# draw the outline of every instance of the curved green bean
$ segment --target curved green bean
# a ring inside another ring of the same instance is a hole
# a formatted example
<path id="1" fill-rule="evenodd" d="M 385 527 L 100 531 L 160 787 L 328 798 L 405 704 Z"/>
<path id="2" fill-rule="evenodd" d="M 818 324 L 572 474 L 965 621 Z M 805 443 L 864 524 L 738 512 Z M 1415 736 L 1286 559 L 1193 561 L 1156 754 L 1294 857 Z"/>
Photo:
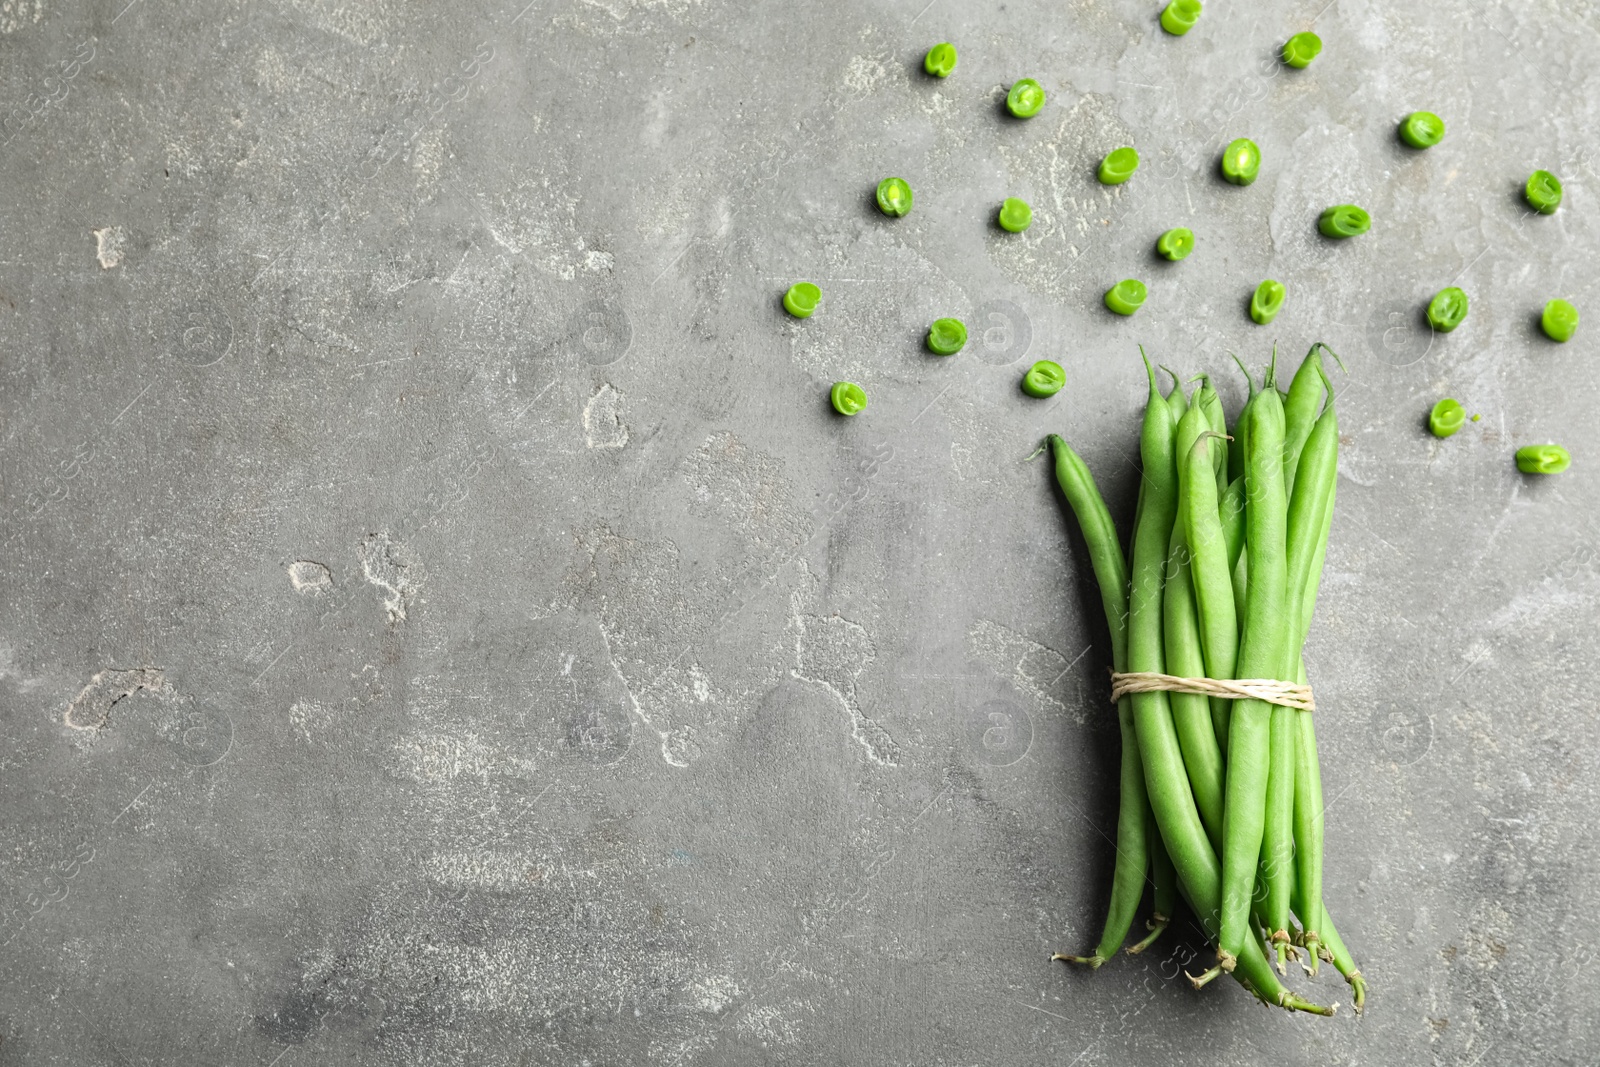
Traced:
<path id="1" fill-rule="evenodd" d="M 1153 817 L 1147 810 L 1146 835 L 1151 862 L 1151 879 L 1153 886 L 1153 902 L 1151 918 L 1146 925 L 1147 935 L 1127 950 L 1129 955 L 1140 954 L 1157 940 L 1168 926 L 1175 912 L 1178 891 L 1176 872 L 1161 840 Z"/>
<path id="2" fill-rule="evenodd" d="M 1352 987 L 1354 1010 L 1359 1014 L 1363 1012 L 1366 998 L 1366 988 L 1364 979 L 1336 929 L 1324 901 L 1322 913 L 1322 921 L 1324 940 L 1336 967 Z"/>
<path id="3" fill-rule="evenodd" d="M 1314 424 L 1324 391 L 1320 350 L 1322 346 L 1318 343 L 1312 346 L 1292 379 L 1284 405 L 1285 427 L 1284 464 L 1285 494 L 1292 500 L 1296 474 L 1302 451 Z"/>
<path id="4" fill-rule="evenodd" d="M 1238 628 L 1231 576 L 1228 541 L 1219 509 L 1220 503 L 1215 475 L 1209 477 L 1203 468 L 1211 466 L 1211 456 L 1221 452 L 1222 437 L 1212 431 L 1198 437 L 1190 451 L 1189 462 L 1181 477 L 1184 499 L 1180 514 L 1191 552 L 1191 575 L 1206 678 L 1233 679 L 1237 656 Z M 1212 727 L 1220 755 L 1226 755 L 1232 700 L 1216 697 L 1210 701 Z"/>

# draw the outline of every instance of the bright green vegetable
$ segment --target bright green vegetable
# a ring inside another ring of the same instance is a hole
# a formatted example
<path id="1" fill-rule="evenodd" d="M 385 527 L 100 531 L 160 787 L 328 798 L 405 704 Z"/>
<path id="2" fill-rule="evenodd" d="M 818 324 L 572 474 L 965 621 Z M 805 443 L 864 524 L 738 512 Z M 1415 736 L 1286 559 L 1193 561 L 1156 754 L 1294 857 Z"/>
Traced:
<path id="1" fill-rule="evenodd" d="M 867 407 L 867 397 L 865 391 L 854 383 L 839 381 L 831 387 L 830 398 L 833 407 L 840 415 L 854 416 Z"/>
<path id="2" fill-rule="evenodd" d="M 1528 203 L 1536 212 L 1547 215 L 1555 213 L 1562 202 L 1563 188 L 1560 179 L 1547 170 L 1539 169 L 1531 173 L 1525 187 L 1525 197 Z"/>
<path id="3" fill-rule="evenodd" d="M 1302 451 L 1314 425 L 1324 392 L 1324 382 L 1320 351 L 1323 346 L 1319 343 L 1313 345 L 1294 376 L 1284 402 L 1285 424 L 1284 466 L 1285 492 L 1292 499 L 1293 488 Z"/>
<path id="4" fill-rule="evenodd" d="M 1366 994 L 1365 982 L 1333 924 L 1331 917 L 1324 902 L 1322 914 L 1322 929 L 1323 941 L 1330 953 L 1337 968 L 1352 987 L 1354 1009 L 1357 1014 L 1363 1013 Z"/>
<path id="5" fill-rule="evenodd" d="M 1160 16 L 1160 22 L 1163 29 L 1170 34 L 1183 37 L 1197 23 L 1202 11 L 1201 0 L 1170 0 Z"/>
<path id="6" fill-rule="evenodd" d="M 952 355 L 960 351 L 966 343 L 968 336 L 966 326 L 957 318 L 941 318 L 933 322 L 929 329 L 926 341 L 928 349 L 937 355 L 944 356 Z"/>
<path id="7" fill-rule="evenodd" d="M 1250 316 L 1255 323 L 1262 325 L 1270 324 L 1282 308 L 1287 293 L 1283 284 L 1275 280 L 1268 279 L 1261 282 L 1254 291 L 1250 303 Z"/>
<path id="8" fill-rule="evenodd" d="M 1183 504 L 1180 514 L 1191 552 L 1190 569 L 1206 678 L 1233 679 L 1237 655 L 1238 625 L 1231 578 L 1232 568 L 1215 475 L 1208 476 L 1205 467 L 1215 465 L 1212 456 L 1222 454 L 1224 439 L 1213 431 L 1199 437 L 1191 450 L 1186 468 L 1182 471 Z M 1210 701 L 1212 724 L 1220 755 L 1226 755 L 1232 701 L 1220 697 Z"/>
<path id="9" fill-rule="evenodd" d="M 1031 224 L 1032 214 L 1030 205 L 1025 201 L 1018 198 L 1011 197 L 1005 199 L 998 214 L 998 223 L 1002 229 L 1012 233 L 1017 233 L 1027 230 Z"/>
<path id="10" fill-rule="evenodd" d="M 1319 55 L 1322 48 L 1321 39 L 1314 32 L 1304 31 L 1294 35 L 1286 42 L 1282 54 L 1283 61 L 1292 68 L 1301 69 L 1305 68 Z"/>
<path id="11" fill-rule="evenodd" d="M 1147 289 L 1144 283 L 1136 279 L 1124 279 L 1106 291 L 1104 301 L 1107 308 L 1118 315 L 1130 316 L 1140 309 L 1147 297 Z"/>
<path id="12" fill-rule="evenodd" d="M 1564 472 L 1570 465 L 1570 454 L 1561 446 L 1547 444 L 1526 446 L 1518 449 L 1515 456 L 1518 468 L 1522 473 L 1537 474 L 1554 474 Z"/>
<path id="13" fill-rule="evenodd" d="M 1562 299 L 1551 299 L 1544 307 L 1541 317 L 1541 326 L 1545 334 L 1552 340 L 1564 343 L 1573 337 L 1579 324 L 1579 313 L 1571 303 Z"/>
<path id="14" fill-rule="evenodd" d="M 1146 924 L 1149 934 L 1127 950 L 1129 955 L 1140 954 L 1155 942 L 1168 926 L 1174 913 L 1178 895 L 1176 871 L 1162 843 L 1153 816 L 1149 815 L 1146 822 L 1146 836 L 1151 863 L 1151 880 L 1153 884 L 1153 903 L 1151 919 Z"/>
<path id="15" fill-rule="evenodd" d="M 1021 389 L 1029 395 L 1038 398 L 1046 398 L 1058 392 L 1065 384 L 1064 369 L 1057 363 L 1047 360 L 1041 360 L 1034 363 L 1024 376 Z"/>
<path id="16" fill-rule="evenodd" d="M 1452 332 L 1467 317 L 1469 306 L 1467 294 L 1459 287 L 1448 287 L 1439 291 L 1431 300 L 1427 309 L 1427 317 L 1432 329 L 1438 332 Z"/>
<path id="17" fill-rule="evenodd" d="M 1177 227 L 1164 232 L 1158 240 L 1157 245 L 1158 252 L 1169 261 L 1182 261 L 1193 251 L 1195 244 L 1195 235 L 1189 228 Z"/>
<path id="18" fill-rule="evenodd" d="M 1261 154 L 1259 148 L 1251 139 L 1239 138 L 1229 143 L 1222 156 L 1221 167 L 1224 178 L 1232 184 L 1243 186 L 1250 185 L 1257 179 L 1261 164 Z"/>
<path id="19" fill-rule="evenodd" d="M 1008 110 L 1013 116 L 1024 119 L 1033 117 L 1043 108 L 1046 98 L 1045 91 L 1035 79 L 1025 78 L 1013 83 L 1007 95 L 1006 104 Z"/>
<path id="20" fill-rule="evenodd" d="M 1139 155 L 1134 148 L 1125 146 L 1113 150 L 1101 162 L 1098 174 L 1099 181 L 1103 184 L 1110 185 L 1122 184 L 1131 178 L 1139 166 Z"/>
<path id="21" fill-rule="evenodd" d="M 1434 405 L 1429 416 L 1429 428 L 1433 435 L 1439 438 L 1447 438 L 1458 432 L 1464 425 L 1466 420 L 1464 409 L 1460 403 L 1452 398 L 1443 398 Z"/>
<path id="22" fill-rule="evenodd" d="M 1248 595 L 1236 671 L 1245 678 L 1278 678 L 1284 675 L 1292 629 L 1287 618 L 1286 526 L 1287 512 L 1283 475 L 1284 411 L 1274 377 L 1272 367 L 1263 388 L 1250 400 L 1240 419 L 1249 428 L 1245 444 Z M 1219 963 L 1231 971 L 1241 954 L 1254 944 L 1249 912 L 1262 850 L 1270 764 L 1271 706 L 1260 700 L 1237 700 L 1230 718 L 1220 912 Z"/>
<path id="23" fill-rule="evenodd" d="M 926 73 L 939 78 L 946 78 L 952 73 L 958 62 L 957 52 L 954 46 L 946 41 L 933 46 L 925 55 L 924 66 Z"/>
<path id="24" fill-rule="evenodd" d="M 815 285 L 808 282 L 798 282 L 789 288 L 783 298 L 783 306 L 788 313 L 797 318 L 808 318 L 815 312 L 821 297 L 821 290 Z"/>
<path id="25" fill-rule="evenodd" d="M 876 189 L 876 202 L 881 212 L 888 217 L 904 217 L 913 207 L 913 194 L 910 186 L 903 178 L 890 177 L 881 180 Z"/>
<path id="26" fill-rule="evenodd" d="M 1400 135 L 1403 141 L 1412 148 L 1427 149 L 1439 143 L 1443 138 L 1445 131 L 1444 121 L 1435 114 L 1424 111 L 1418 111 L 1407 116 L 1400 125 Z"/>
<path id="27" fill-rule="evenodd" d="M 1345 204 L 1326 208 L 1319 217 L 1319 228 L 1324 236 L 1339 239 L 1364 234 L 1370 229 L 1370 216 L 1364 209 L 1352 204 Z"/>

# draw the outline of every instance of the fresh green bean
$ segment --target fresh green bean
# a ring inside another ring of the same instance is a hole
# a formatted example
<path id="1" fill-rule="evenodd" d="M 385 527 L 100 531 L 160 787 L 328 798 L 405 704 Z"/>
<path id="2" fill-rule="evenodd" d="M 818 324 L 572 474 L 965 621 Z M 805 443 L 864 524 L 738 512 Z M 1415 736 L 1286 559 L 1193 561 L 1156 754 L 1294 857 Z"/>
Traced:
<path id="1" fill-rule="evenodd" d="M 1163 589 L 1162 616 L 1166 672 L 1181 677 L 1209 677 L 1203 650 L 1195 587 L 1191 577 L 1191 551 L 1186 523 L 1182 519 L 1187 499 L 1186 484 L 1193 446 L 1202 435 L 1211 433 L 1206 413 L 1197 404 L 1190 405 L 1178 421 L 1175 444 L 1178 473 L 1176 490 L 1178 519 L 1172 524 Z M 1195 802 L 1212 847 L 1220 850 L 1223 816 L 1223 762 L 1207 697 L 1174 691 L 1169 694 L 1169 705 Z M 1199 480 L 1215 487 L 1215 478 L 1208 454 L 1203 457 Z M 1214 514 L 1215 498 L 1209 504 Z"/>
<path id="2" fill-rule="evenodd" d="M 1455 434 L 1464 426 L 1466 419 L 1464 408 L 1456 399 L 1447 397 L 1437 401 L 1429 413 L 1429 427 L 1432 434 L 1439 438 L 1447 438 Z"/>
<path id="3" fill-rule="evenodd" d="M 1542 312 L 1541 325 L 1543 332 L 1552 340 L 1564 343 L 1574 336 L 1579 323 L 1579 314 L 1576 308 L 1567 301 L 1559 298 L 1548 301 Z"/>
<path id="4" fill-rule="evenodd" d="M 1132 694 L 1135 727 L 1151 808 L 1185 896 L 1211 936 L 1217 936 L 1222 891 L 1219 861 L 1207 838 L 1186 775 L 1165 691 Z M 1146 360 L 1149 395 L 1141 431 L 1142 497 L 1131 559 L 1127 656 L 1129 671 L 1162 671 L 1164 662 L 1160 608 L 1167 547 L 1176 511 L 1176 464 L 1173 448 L 1175 429 L 1168 404 L 1159 391 L 1153 369 Z M 1283 988 L 1257 941 L 1246 938 L 1234 953 L 1235 965 L 1229 969 L 1263 1001 L 1293 1010 L 1330 1014 L 1331 1009 L 1305 1001 Z"/>
<path id="5" fill-rule="evenodd" d="M 1531 474 L 1556 474 L 1564 471 L 1570 466 L 1571 458 L 1567 450 L 1560 446 L 1551 444 L 1525 446 L 1517 450 L 1515 457 L 1518 468 L 1521 472 Z"/>
<path id="6" fill-rule="evenodd" d="M 1118 315 L 1131 316 L 1143 306 L 1147 296 L 1147 288 L 1141 280 L 1131 278 L 1122 280 L 1106 291 L 1104 298 L 1105 307 Z"/>
<path id="7" fill-rule="evenodd" d="M 1196 392 L 1195 401 L 1206 412 L 1208 429 L 1224 438 L 1227 434 L 1226 416 L 1221 399 L 1207 374 L 1200 374 L 1201 388 Z M 1224 447 L 1214 447 L 1211 451 L 1218 495 L 1226 489 L 1226 452 Z"/>
<path id="8" fill-rule="evenodd" d="M 1243 186 L 1251 185 L 1258 177 L 1262 159 L 1260 150 L 1256 143 L 1247 138 L 1237 138 L 1229 143 L 1223 153 L 1221 161 L 1221 171 L 1225 180 L 1232 184 Z"/>
<path id="9" fill-rule="evenodd" d="M 1060 391 L 1065 383 L 1065 371 L 1059 364 L 1048 360 L 1041 360 L 1035 362 L 1025 374 L 1021 384 L 1022 390 L 1029 395 L 1038 398 L 1046 398 Z"/>
<path id="10" fill-rule="evenodd" d="M 940 78 L 947 78 L 954 70 L 958 61 L 957 51 L 953 45 L 947 42 L 942 42 L 929 49 L 924 58 L 924 69 L 928 74 Z"/>
<path id="11" fill-rule="evenodd" d="M 898 177 L 888 177 L 881 180 L 876 188 L 875 197 L 877 205 L 884 215 L 897 218 L 905 216 L 912 209 L 914 198 L 912 190 L 908 182 Z"/>
<path id="12" fill-rule="evenodd" d="M 1453 331 L 1467 316 L 1469 308 L 1469 301 L 1466 293 L 1458 287 L 1448 287 L 1439 291 L 1431 300 L 1427 309 L 1427 317 L 1433 331 L 1447 333 Z"/>
<path id="13" fill-rule="evenodd" d="M 1169 0 L 1160 17 L 1160 24 L 1167 33 L 1177 36 L 1184 36 L 1197 23 L 1202 11 L 1202 0 Z"/>
<path id="14" fill-rule="evenodd" d="M 1195 244 L 1195 236 L 1192 230 L 1185 227 L 1175 227 L 1164 232 L 1157 241 L 1157 251 L 1166 259 L 1174 262 L 1183 260 L 1193 251 Z"/>
<path id="15" fill-rule="evenodd" d="M 1322 920 L 1324 941 L 1328 948 L 1336 967 L 1352 987 L 1354 1010 L 1359 1014 L 1363 1012 L 1366 998 L 1366 988 L 1364 979 L 1336 929 L 1324 902 Z"/>
<path id="16" fill-rule="evenodd" d="M 1247 406 L 1240 420 L 1246 425 L 1246 552 L 1250 585 L 1236 671 L 1245 678 L 1271 678 L 1283 676 L 1291 628 L 1284 614 L 1286 591 L 1286 503 L 1283 481 L 1284 414 L 1272 367 L 1264 385 Z M 1250 916 L 1252 894 L 1262 850 L 1270 762 L 1271 706 L 1261 700 L 1237 700 L 1230 719 L 1226 790 L 1219 962 L 1230 971 L 1246 945 L 1251 943 Z"/>
<path id="17" fill-rule="evenodd" d="M 1306 68 L 1320 53 L 1323 43 L 1318 35 L 1308 30 L 1293 35 L 1286 43 L 1281 56 L 1286 65 L 1298 69 Z"/>
<path id="18" fill-rule="evenodd" d="M 1173 416 L 1175 427 L 1182 418 L 1188 409 L 1188 399 L 1182 388 L 1181 382 L 1177 373 L 1163 364 L 1160 368 L 1172 378 L 1172 388 L 1165 396 Z"/>
<path id="19" fill-rule="evenodd" d="M 1418 149 L 1427 149 L 1439 143 L 1445 134 L 1445 126 L 1443 121 L 1438 115 L 1424 111 L 1417 111 L 1407 116 L 1400 125 L 1400 137 L 1410 147 Z"/>
<path id="20" fill-rule="evenodd" d="M 1313 427 L 1324 391 L 1319 343 L 1312 347 L 1296 372 L 1284 402 L 1285 424 L 1284 467 L 1285 491 L 1291 500 L 1298 466 L 1304 445 Z"/>
<path id="21" fill-rule="evenodd" d="M 1140 159 L 1137 151 L 1133 147 L 1125 146 L 1113 150 L 1104 157 L 1098 171 L 1098 179 L 1102 184 L 1111 185 L 1122 184 L 1129 180 L 1138 168 Z"/>
<path id="22" fill-rule="evenodd" d="M 1147 811 L 1146 836 L 1151 862 L 1151 880 L 1153 884 L 1153 902 L 1151 919 L 1146 923 L 1147 935 L 1127 950 L 1129 955 L 1140 954 L 1155 942 L 1168 926 L 1175 912 L 1177 896 L 1177 881 L 1175 868 L 1162 843 L 1152 814 Z"/>
<path id="23" fill-rule="evenodd" d="M 1547 215 L 1555 213 L 1562 202 L 1563 188 L 1559 178 L 1547 170 L 1540 169 L 1532 172 L 1525 185 L 1525 197 L 1528 203 L 1536 212 Z"/>
<path id="24" fill-rule="evenodd" d="M 1000 227 L 1008 232 L 1015 233 L 1023 232 L 1031 226 L 1032 216 L 1031 206 L 1021 198 L 1008 197 L 1003 202 L 998 214 L 997 220 Z"/>
<path id="25" fill-rule="evenodd" d="M 1319 228 L 1323 235 L 1330 238 L 1341 239 L 1364 234 L 1370 229 L 1371 222 L 1370 215 L 1363 209 L 1354 204 L 1334 205 L 1324 210 L 1319 218 Z"/>
<path id="26" fill-rule="evenodd" d="M 1237 421 L 1229 444 L 1228 457 L 1228 477 L 1231 481 L 1244 475 L 1244 447 L 1247 434 L 1247 425 L 1242 416 Z M 1247 386 L 1247 395 L 1246 408 L 1256 393 L 1256 386 L 1250 373 L 1237 356 L 1230 353 L 1235 363 L 1244 375 Z"/>
<path id="27" fill-rule="evenodd" d="M 1041 110 L 1045 103 L 1046 93 L 1040 84 L 1035 79 L 1025 78 L 1014 83 L 1009 90 L 1006 100 L 1007 109 L 1015 117 L 1024 119 L 1033 117 Z"/>
<path id="28" fill-rule="evenodd" d="M 1237 656 L 1238 628 L 1232 585 L 1228 543 L 1220 511 L 1220 502 L 1215 475 L 1208 477 L 1204 468 L 1212 465 L 1210 456 L 1221 452 L 1222 437 L 1212 431 L 1197 438 L 1182 476 L 1184 500 L 1180 513 L 1191 551 L 1191 576 L 1206 678 L 1233 679 Z M 1226 754 L 1232 700 L 1214 697 L 1210 702 L 1212 727 L 1220 755 Z"/>
<path id="29" fill-rule="evenodd" d="M 797 318 L 808 318 L 814 313 L 821 299 L 821 291 L 815 284 L 807 282 L 798 282 L 791 286 L 786 292 L 783 298 L 783 306 L 790 315 Z"/>
<path id="30" fill-rule="evenodd" d="M 1252 296 L 1249 308 L 1251 319 L 1259 325 L 1270 324 L 1282 308 L 1286 297 L 1286 289 L 1282 283 L 1272 279 L 1267 279 L 1259 283 Z"/>
<path id="31" fill-rule="evenodd" d="M 926 347 L 936 355 L 945 356 L 953 355 L 961 350 L 967 342 L 968 332 L 964 324 L 958 319 L 946 317 L 935 320 L 930 326 L 926 339 Z"/>
<path id="32" fill-rule="evenodd" d="M 830 401 L 836 412 L 845 416 L 854 416 L 867 407 L 867 397 L 865 391 L 855 383 L 841 381 L 834 383 L 830 391 Z"/>
<path id="33" fill-rule="evenodd" d="M 1116 703 L 1122 744 L 1117 847 L 1110 906 L 1099 944 L 1089 956 L 1053 956 L 1097 968 L 1120 949 L 1142 896 L 1148 853 L 1147 821 L 1150 817 L 1145 780 L 1132 714 L 1131 697 L 1124 697 Z M 1128 612 L 1127 567 L 1111 516 L 1085 464 L 1060 436 L 1052 434 L 1047 438 L 1055 464 L 1056 478 L 1077 520 L 1098 585 L 1111 639 L 1113 668 L 1126 671 Z"/>

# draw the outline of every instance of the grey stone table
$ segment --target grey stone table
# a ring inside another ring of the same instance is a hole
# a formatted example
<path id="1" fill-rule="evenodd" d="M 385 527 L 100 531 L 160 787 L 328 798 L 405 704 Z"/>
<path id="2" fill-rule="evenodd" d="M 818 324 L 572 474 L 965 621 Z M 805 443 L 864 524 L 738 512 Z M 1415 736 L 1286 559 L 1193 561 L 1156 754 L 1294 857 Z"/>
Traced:
<path id="1" fill-rule="evenodd" d="M 0 8 L 0 459 L 1 936 L 0 1064 L 1319 1064 L 1593 1063 L 1596 980 L 1597 441 L 1594 326 L 1563 347 L 1537 335 L 1537 309 L 1557 294 L 1598 316 L 1593 140 L 1600 114 L 1593 5 L 1213 4 L 1187 39 L 1159 32 L 1155 4 L 592 0 L 403 5 L 312 0 L 7 0 Z M 1324 724 L 1330 900 L 1373 988 L 1365 1018 L 1332 973 L 1302 987 L 1347 1005 L 1333 1021 L 1267 1012 L 1227 982 L 1197 994 L 1172 976 L 1204 947 L 1191 929 L 1089 976 L 1046 959 L 1093 941 L 1107 899 L 1116 798 L 1105 632 L 1081 547 L 1035 446 L 1052 429 L 1081 447 L 1122 522 L 1131 516 L 1142 378 L 1135 345 L 1243 400 L 1229 350 L 1260 369 L 1275 339 L 1294 358 L 1320 338 L 1343 356 L 1340 502 L 1309 657 Z M 1421 306 L 1452 281 L 1472 293 L 1472 317 L 1447 338 L 1422 329 Z M 1240 190 L 1215 175 L 1221 145 L 1243 134 L 1263 147 L 1263 178 Z M 1372 233 L 1338 245 L 1315 234 L 1320 208 L 1348 200 L 1373 212 Z M 1514 447 L 1550 439 L 1572 450 L 1572 471 L 1542 481 L 1515 472 Z M 1517 191 L 1539 165 L 1567 179 L 1560 213 L 1530 218 Z M 1446 118 L 1447 140 L 1423 154 L 1396 141 L 1397 119 L 1420 107 Z M 1445 443 L 1424 433 L 1426 410 L 1448 393 L 1483 419 Z M 1049 403 L 1019 393 L 1020 371 L 1040 356 L 1062 362 L 1070 385 Z M 1150 304 L 1128 321 L 1099 307 L 1103 288 L 1127 275 L 1150 282 Z M 870 190 L 891 173 L 916 187 L 917 210 L 898 222 L 875 214 Z M 951 360 L 920 350 L 927 322 L 963 316 L 974 340 Z M 1117 190 L 1094 183 L 1096 160 L 1121 143 L 1140 147 L 1143 169 Z M 1288 285 L 1288 305 L 1270 329 L 1249 323 L 1244 303 L 1264 276 Z M 1272 59 L 1287 34 L 1315 25 L 1327 48 L 1304 73 Z M 1004 86 L 1036 76 L 1050 103 L 1029 123 L 1002 115 Z M 1178 266 L 1154 259 L 1155 236 L 1178 223 L 1196 230 L 1199 250 Z M 801 278 L 826 292 L 809 322 L 784 317 L 778 295 Z M 857 380 L 872 406 L 853 421 L 829 413 L 826 386 Z M 963 58 L 944 83 L 919 73 L 921 51 L 948 38 Z M 1033 203 L 1033 229 L 1006 236 L 991 221 L 1007 194 Z"/>

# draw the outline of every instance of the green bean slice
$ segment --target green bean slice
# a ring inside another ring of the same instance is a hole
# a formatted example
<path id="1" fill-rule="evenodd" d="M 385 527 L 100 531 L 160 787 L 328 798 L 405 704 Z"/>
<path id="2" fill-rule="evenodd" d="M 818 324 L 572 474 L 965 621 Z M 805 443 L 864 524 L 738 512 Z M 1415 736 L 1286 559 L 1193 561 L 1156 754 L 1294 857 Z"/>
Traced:
<path id="1" fill-rule="evenodd" d="M 1049 360 L 1041 360 L 1034 363 L 1024 375 L 1021 386 L 1024 392 L 1036 398 L 1047 398 L 1060 391 L 1065 383 L 1064 369 L 1057 363 Z"/>
<path id="2" fill-rule="evenodd" d="M 1020 198 L 1008 197 L 1003 202 L 998 214 L 998 223 L 1002 229 L 1012 233 L 1020 233 L 1031 227 L 1032 213 L 1030 205 Z"/>
<path id="3" fill-rule="evenodd" d="M 1249 138 L 1238 138 L 1229 143 L 1222 155 L 1221 168 L 1224 179 L 1235 185 L 1246 186 L 1252 184 L 1258 177 L 1261 164 L 1261 155 L 1259 147 Z"/>
<path id="4" fill-rule="evenodd" d="M 949 356 L 961 351 L 968 339 L 967 330 L 963 322 L 954 318 L 940 318 L 930 325 L 926 340 L 926 344 L 929 350 L 938 356 Z"/>
<path id="5" fill-rule="evenodd" d="M 1320 54 L 1322 43 L 1319 36 L 1309 31 L 1303 31 L 1292 36 L 1286 43 L 1283 49 L 1282 56 L 1284 63 L 1292 68 L 1301 69 L 1305 68 Z"/>
<path id="6" fill-rule="evenodd" d="M 911 187 L 904 179 L 897 177 L 889 177 L 882 180 L 876 188 L 875 198 L 880 211 L 887 216 L 896 218 L 905 216 L 911 211 L 913 204 L 913 195 Z"/>
<path id="7" fill-rule="evenodd" d="M 1563 195 L 1563 187 L 1559 178 L 1547 170 L 1540 169 L 1532 172 L 1525 185 L 1525 197 L 1528 203 L 1536 212 L 1547 215 L 1555 213 L 1561 204 Z"/>
<path id="8" fill-rule="evenodd" d="M 1143 282 L 1137 279 L 1124 279 L 1106 291 L 1104 299 L 1105 306 L 1117 315 L 1131 316 L 1141 308 L 1147 298 L 1147 288 Z"/>
<path id="9" fill-rule="evenodd" d="M 831 386 L 830 400 L 835 411 L 844 416 L 854 416 L 866 408 L 868 403 L 865 391 L 855 383 L 840 381 Z"/>
<path id="10" fill-rule="evenodd" d="M 1433 331 L 1448 333 L 1457 328 L 1467 316 L 1469 308 L 1469 301 L 1466 293 L 1458 287 L 1448 287 L 1439 291 L 1431 300 L 1427 309 L 1427 317 Z"/>
<path id="11" fill-rule="evenodd" d="M 958 61 L 957 49 L 946 41 L 935 45 L 925 54 L 924 69 L 927 74 L 943 79 L 947 77 L 954 71 Z"/>
<path id="12" fill-rule="evenodd" d="M 821 297 L 821 290 L 815 285 L 808 282 L 799 282 L 791 286 L 786 292 L 783 298 L 783 306 L 790 315 L 797 318 L 808 318 L 815 312 Z"/>
<path id="13" fill-rule="evenodd" d="M 1323 211 L 1319 219 L 1319 228 L 1323 235 L 1330 238 L 1341 239 L 1368 233 L 1371 222 L 1370 215 L 1363 209 L 1353 204 L 1331 206 Z"/>
<path id="14" fill-rule="evenodd" d="M 1409 146 L 1416 149 L 1427 149 L 1437 144 L 1443 139 L 1445 132 L 1445 125 L 1440 117 L 1430 112 L 1419 111 L 1410 114 L 1401 122 L 1399 131 L 1401 139 Z"/>
<path id="15" fill-rule="evenodd" d="M 1202 13 L 1202 3 L 1198 0 L 1170 0 L 1160 15 L 1160 24 L 1167 33 L 1177 36 L 1183 36 L 1193 28 Z"/>
<path id="16" fill-rule="evenodd" d="M 1195 236 L 1192 230 L 1185 227 L 1175 227 L 1164 232 L 1157 241 L 1157 252 L 1168 260 L 1174 262 L 1181 261 L 1190 255 L 1195 245 Z"/>
<path id="17" fill-rule="evenodd" d="M 1102 184 L 1115 185 L 1124 183 L 1130 179 L 1138 168 L 1140 160 L 1138 153 L 1134 148 L 1125 146 L 1115 149 L 1104 157 L 1098 171 L 1098 179 Z"/>
<path id="18" fill-rule="evenodd" d="M 1428 421 L 1430 432 L 1437 438 L 1448 438 L 1462 429 L 1466 421 L 1465 410 L 1456 399 L 1447 397 L 1437 401 L 1431 410 Z"/>
<path id="19" fill-rule="evenodd" d="M 1541 329 L 1553 341 L 1564 343 L 1574 336 L 1579 324 L 1579 314 L 1576 308 L 1566 300 L 1557 298 L 1546 302 L 1541 315 Z"/>
<path id="20" fill-rule="evenodd" d="M 1286 289 L 1282 283 L 1272 279 L 1262 280 L 1256 288 L 1251 298 L 1249 310 L 1252 320 L 1259 325 L 1270 324 L 1282 308 L 1286 295 Z"/>
<path id="21" fill-rule="evenodd" d="M 1006 105 L 1009 112 L 1016 118 L 1025 119 L 1035 116 L 1043 108 L 1046 98 L 1046 92 L 1035 79 L 1025 78 L 1014 83 L 1007 94 Z"/>
<path id="22" fill-rule="evenodd" d="M 1515 457 L 1518 468 L 1521 472 L 1529 474 L 1556 474 L 1567 470 L 1572 459 L 1565 448 L 1552 444 L 1523 446 L 1517 450 Z"/>

